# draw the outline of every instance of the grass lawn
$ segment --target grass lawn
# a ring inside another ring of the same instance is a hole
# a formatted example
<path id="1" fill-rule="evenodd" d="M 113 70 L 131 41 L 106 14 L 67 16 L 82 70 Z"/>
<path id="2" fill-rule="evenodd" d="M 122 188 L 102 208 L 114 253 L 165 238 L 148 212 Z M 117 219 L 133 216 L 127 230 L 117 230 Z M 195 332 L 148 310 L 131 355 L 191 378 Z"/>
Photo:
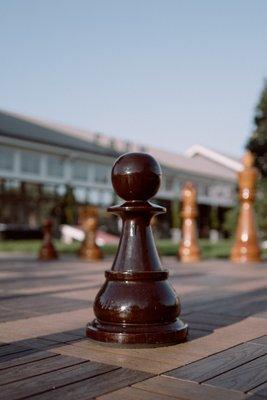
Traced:
<path id="1" fill-rule="evenodd" d="M 200 243 L 203 259 L 207 259 L 218 258 L 225 259 L 229 257 L 231 247 L 232 243 L 230 240 L 221 240 L 215 244 L 212 244 L 209 240 L 205 239 L 201 239 Z M 40 245 L 40 240 L 13 240 L 8 240 L 6 241 L 0 241 L 0 252 L 19 253 L 37 253 L 39 249 Z M 157 247 L 160 255 L 165 256 L 170 255 L 174 256 L 177 252 L 178 245 L 173 243 L 169 240 L 159 240 L 157 243 Z M 58 240 L 55 240 L 55 245 L 59 253 L 68 254 L 76 254 L 80 246 L 80 243 L 74 241 L 72 245 L 67 245 Z M 109 255 L 114 255 L 116 251 L 117 245 L 105 245 L 103 248 L 104 254 Z M 267 258 L 267 252 L 265 249 L 264 254 L 264 258 Z"/>

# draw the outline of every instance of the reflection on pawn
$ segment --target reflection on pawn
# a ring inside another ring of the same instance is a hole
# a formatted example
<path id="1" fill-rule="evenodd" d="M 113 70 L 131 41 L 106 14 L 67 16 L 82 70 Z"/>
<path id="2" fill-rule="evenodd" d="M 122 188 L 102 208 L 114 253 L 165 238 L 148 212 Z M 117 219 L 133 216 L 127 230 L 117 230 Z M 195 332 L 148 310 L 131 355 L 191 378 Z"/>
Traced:
<path id="1" fill-rule="evenodd" d="M 84 240 L 79 251 L 80 258 L 88 260 L 97 260 L 102 259 L 102 253 L 99 247 L 96 243 L 96 237 L 98 225 L 98 213 L 96 208 L 88 206 L 80 209 L 79 214 L 79 218 L 81 221 L 85 236 Z"/>
<path id="2" fill-rule="evenodd" d="M 255 188 L 257 176 L 257 169 L 253 166 L 254 162 L 254 156 L 248 151 L 244 156 L 243 160 L 244 168 L 238 175 L 239 183 L 240 210 L 238 220 L 235 242 L 231 252 L 231 261 L 236 262 L 255 262 L 260 261 L 260 249 L 257 238 L 253 205 L 255 198 Z"/>
<path id="3" fill-rule="evenodd" d="M 42 245 L 39 252 L 38 259 L 43 261 L 47 261 L 57 259 L 58 255 L 54 246 L 52 242 L 52 230 L 53 224 L 51 220 L 47 218 L 44 222 L 43 227 L 43 240 Z"/>
<path id="4" fill-rule="evenodd" d="M 153 216 L 165 212 L 164 208 L 147 201 L 156 194 L 159 188 L 162 174 L 160 166 L 154 158 L 147 154 L 141 153 L 129 153 L 120 157 L 115 163 L 112 170 L 112 183 L 117 194 L 126 201 L 122 205 L 110 207 L 109 211 L 121 217 L 123 222 L 121 238 L 117 253 L 111 269 L 105 272 L 106 280 L 95 299 L 94 305 L 95 319 L 87 325 L 86 334 L 92 339 L 100 341 L 128 345 L 156 346 L 177 343 L 185 340 L 187 333 L 187 326 L 178 317 L 180 313 L 180 301 L 168 281 L 168 271 L 162 268 L 154 241 L 150 223 Z"/>
<path id="5" fill-rule="evenodd" d="M 187 263 L 195 262 L 199 261 L 201 257 L 200 250 L 198 242 L 198 238 L 196 222 L 197 215 L 197 197 L 196 190 L 191 182 L 187 182 L 184 187 L 182 193 L 182 210 L 181 214 L 182 218 L 182 237 L 181 242 L 179 247 L 179 251 L 178 258 L 183 262 Z"/>

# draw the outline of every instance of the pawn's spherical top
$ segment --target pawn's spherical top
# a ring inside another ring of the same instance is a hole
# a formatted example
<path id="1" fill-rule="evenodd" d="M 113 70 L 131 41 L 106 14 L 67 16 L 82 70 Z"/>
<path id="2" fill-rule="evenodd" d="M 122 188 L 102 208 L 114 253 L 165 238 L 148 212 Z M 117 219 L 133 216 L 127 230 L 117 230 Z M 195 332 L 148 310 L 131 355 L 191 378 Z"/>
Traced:
<path id="1" fill-rule="evenodd" d="M 162 173 L 159 163 L 151 156 L 148 153 L 127 153 L 121 156 L 115 163 L 112 170 L 112 183 L 115 190 L 118 195 L 125 200 L 129 201 L 132 200 L 148 200 L 156 194 L 160 186 Z"/>

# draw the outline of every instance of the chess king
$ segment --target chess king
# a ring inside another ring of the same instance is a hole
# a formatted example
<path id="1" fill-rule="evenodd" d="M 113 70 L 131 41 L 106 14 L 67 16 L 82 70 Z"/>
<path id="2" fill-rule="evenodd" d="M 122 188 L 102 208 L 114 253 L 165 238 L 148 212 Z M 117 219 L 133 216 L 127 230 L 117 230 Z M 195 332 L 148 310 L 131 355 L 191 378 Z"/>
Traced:
<path id="1" fill-rule="evenodd" d="M 255 200 L 256 188 L 255 190 L 257 175 L 257 170 L 254 166 L 254 157 L 251 152 L 247 151 L 243 158 L 243 163 L 244 167 L 242 171 L 238 173 L 239 187 L 240 208 L 237 227 L 235 239 L 235 243 L 232 249 L 230 259 L 234 262 L 240 262 L 244 263 L 251 262 L 257 262 L 261 261 L 260 247 L 258 242 L 255 221 L 253 204 Z"/>
<path id="2" fill-rule="evenodd" d="M 173 344 L 184 341 L 187 335 L 187 325 L 178 318 L 180 313 L 180 302 L 175 292 L 168 282 L 168 271 L 162 268 L 154 241 L 150 223 L 153 216 L 165 212 L 165 209 L 148 201 L 156 194 L 160 186 L 162 173 L 159 163 L 151 156 L 143 153 L 127 153 L 119 158 L 115 163 L 112 170 L 112 183 L 115 191 L 125 202 L 121 205 L 111 207 L 107 210 L 122 218 L 123 226 L 120 242 L 111 270 L 105 272 L 105 282 L 95 298 L 94 307 L 95 319 L 87 325 L 86 333 L 89 338 L 99 341 L 128 345 L 155 346 Z"/>

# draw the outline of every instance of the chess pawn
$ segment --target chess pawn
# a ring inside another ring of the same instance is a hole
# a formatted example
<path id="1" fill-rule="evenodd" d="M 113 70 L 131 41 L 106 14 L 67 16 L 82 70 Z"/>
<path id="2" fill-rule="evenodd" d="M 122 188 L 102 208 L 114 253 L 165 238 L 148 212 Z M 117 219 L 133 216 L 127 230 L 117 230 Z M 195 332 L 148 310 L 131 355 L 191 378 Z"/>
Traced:
<path id="1" fill-rule="evenodd" d="M 80 258 L 88 260 L 98 260 L 103 258 L 102 253 L 99 247 L 96 243 L 96 237 L 98 225 L 98 217 L 96 211 L 91 209 L 89 207 L 84 209 L 81 213 L 83 216 L 82 226 L 85 234 L 84 240 L 79 251 Z"/>
<path id="2" fill-rule="evenodd" d="M 191 182 L 187 182 L 184 187 L 182 191 L 182 210 L 181 214 L 182 218 L 182 237 L 181 242 L 179 248 L 178 257 L 181 261 L 186 263 L 197 262 L 200 260 L 201 256 L 200 250 L 198 242 L 198 238 L 196 222 L 197 214 L 197 197 L 196 190 Z"/>
<path id="3" fill-rule="evenodd" d="M 53 224 L 51 220 L 47 218 L 44 222 L 43 227 L 43 240 L 42 245 L 39 252 L 38 259 L 43 261 L 47 261 L 57 259 L 58 255 L 56 250 L 52 242 L 52 230 Z"/>
<path id="4" fill-rule="evenodd" d="M 178 317 L 180 313 L 180 301 L 168 281 L 168 271 L 162 268 L 154 241 L 150 223 L 153 216 L 165 212 L 164 208 L 147 201 L 156 194 L 159 188 L 162 174 L 160 166 L 154 158 L 147 154 L 141 153 L 127 153 L 119 158 L 115 163 L 112 170 L 112 182 L 115 192 L 126 201 L 121 205 L 110 207 L 109 211 L 121 217 L 123 224 L 121 237 L 116 256 L 111 269 L 105 272 L 105 282 L 95 298 L 94 307 L 95 319 L 87 325 L 86 333 L 88 337 L 97 341 L 139 346 L 155 346 L 178 343 L 185 340 L 187 333 L 187 326 Z"/>
<path id="5" fill-rule="evenodd" d="M 261 260 L 260 249 L 257 238 L 257 234 L 255 224 L 253 205 L 255 198 L 255 190 L 257 175 L 257 169 L 253 166 L 254 160 L 252 153 L 246 152 L 243 158 L 244 169 L 238 173 L 239 187 L 240 208 L 235 239 L 235 243 L 232 249 L 230 259 L 234 262 L 257 262 Z"/>

